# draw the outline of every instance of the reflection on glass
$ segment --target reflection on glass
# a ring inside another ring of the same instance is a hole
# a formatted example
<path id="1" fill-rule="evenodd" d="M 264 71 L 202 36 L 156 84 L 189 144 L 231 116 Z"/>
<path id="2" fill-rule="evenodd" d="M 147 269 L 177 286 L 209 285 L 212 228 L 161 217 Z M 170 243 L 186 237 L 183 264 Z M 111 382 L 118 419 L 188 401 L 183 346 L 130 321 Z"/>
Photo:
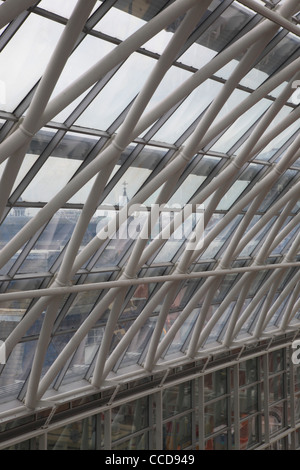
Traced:
<path id="1" fill-rule="evenodd" d="M 180 450 L 185 448 L 191 446 L 192 442 L 192 414 L 188 414 L 182 417 L 168 422 L 163 425 L 163 450 Z"/>
<path id="2" fill-rule="evenodd" d="M 298 172 L 293 170 L 287 170 L 275 183 L 264 199 L 258 210 L 263 212 L 267 210 L 270 206 L 280 195 L 286 188 L 288 185 L 297 174 L 298 176 Z"/>
<path id="3" fill-rule="evenodd" d="M 171 344 L 168 349 L 166 355 L 170 355 L 181 350 L 184 347 L 189 334 L 190 334 L 197 318 L 200 312 L 200 309 L 194 309 L 179 329 L 179 330 L 176 334 Z"/>
<path id="4" fill-rule="evenodd" d="M 17 299 L 10 301 L 0 303 L 0 340 L 4 341 L 18 324 L 24 315 L 27 309 L 31 302 L 31 299 L 25 299 Z M 14 292 L 38 289 L 42 281 L 39 277 L 34 279 L 20 280 L 15 280 L 10 282 L 5 292 L 10 293 Z"/>
<path id="5" fill-rule="evenodd" d="M 224 229 L 215 237 L 201 256 L 201 259 L 207 259 L 215 257 L 224 244 L 225 243 L 235 227 L 241 221 L 242 217 L 241 215 L 238 215 L 229 223 L 225 229 Z M 210 223 L 206 229 L 207 233 L 223 216 L 215 213 L 211 218 Z M 204 240 L 205 242 L 205 237 Z"/>
<path id="6" fill-rule="evenodd" d="M 171 387 L 163 391 L 163 419 L 167 418 L 187 410 L 191 408 L 191 382 L 185 382 L 185 383 Z"/>
<path id="7" fill-rule="evenodd" d="M 31 369 L 34 354 L 37 341 L 26 342 L 17 344 L 8 358 L 1 373 L 0 382 L 0 403 L 7 403 L 17 398 Z"/>
<path id="8" fill-rule="evenodd" d="M 283 398 L 284 394 L 284 378 L 282 374 L 276 376 L 269 379 L 269 383 L 270 403 L 275 402 Z"/>
<path id="9" fill-rule="evenodd" d="M 148 397 L 144 397 L 139 399 L 117 407 L 112 409 L 112 420 L 111 424 L 112 434 L 112 442 L 116 441 L 122 438 L 139 431 L 147 427 L 149 423 L 148 412 Z"/>
<path id="10" fill-rule="evenodd" d="M 221 337 L 225 334 L 226 328 L 226 326 L 232 312 L 235 302 L 232 302 L 222 315 L 215 325 L 212 329 L 205 343 L 206 344 L 217 341 L 220 341 Z"/>
<path id="11" fill-rule="evenodd" d="M 246 388 L 244 388 L 240 389 L 239 393 L 240 399 L 240 413 L 241 417 L 245 417 L 245 416 L 255 412 L 258 411 L 258 387 L 257 385 Z"/>
<path id="12" fill-rule="evenodd" d="M 78 381 L 84 378 L 87 371 L 98 350 L 100 344 L 103 337 L 104 332 L 104 328 L 93 328 L 85 337 L 81 342 L 74 355 L 73 356 L 68 368 L 67 372 L 62 382 L 62 385 Z"/>
<path id="13" fill-rule="evenodd" d="M 31 251 L 20 268 L 18 272 L 24 273 L 33 272 L 48 272 L 54 262 L 60 254 L 64 246 L 69 242 L 80 214 L 80 210 L 70 209 L 60 209 L 50 221 L 47 225 Z M 81 248 L 80 249 L 93 239 L 96 235 L 98 220 L 97 218 L 92 218 L 81 244 Z"/>
<path id="14" fill-rule="evenodd" d="M 99 297 L 100 293 L 100 289 L 86 292 L 82 292 L 77 295 L 69 307 L 67 313 L 61 321 L 59 325 L 59 331 L 70 329 L 77 329 L 80 325 L 86 318 L 94 307 L 96 302 Z M 103 272 L 105 273 L 91 274 L 86 278 L 84 283 L 87 284 L 99 282 L 104 282 L 110 278 L 112 272 Z M 99 321 L 101 323 L 106 321 L 106 317 L 104 314 Z"/>
<path id="15" fill-rule="evenodd" d="M 271 140 L 269 144 L 265 146 L 263 150 L 256 157 L 257 159 L 265 161 L 269 161 L 273 156 L 284 144 L 294 133 L 296 133 L 299 128 L 300 119 L 298 119 L 285 130 Z"/>
<path id="16" fill-rule="evenodd" d="M 218 431 L 222 428 L 228 426 L 227 409 L 227 399 L 225 398 L 217 401 L 209 405 L 205 406 L 205 435 L 209 435 Z"/>
<path id="17" fill-rule="evenodd" d="M 263 238 L 269 231 L 275 220 L 274 216 L 260 231 L 256 233 L 239 254 L 239 256 L 250 256 L 259 243 Z M 254 216 L 251 222 L 245 231 L 246 234 L 250 228 L 255 225 L 255 223 L 259 220 L 261 216 Z"/>
<path id="18" fill-rule="evenodd" d="M 48 443 L 48 450 L 96 450 L 96 416 L 92 416 L 76 422 L 72 423 L 60 428 L 52 430 L 47 433 Z"/>
<path id="19" fill-rule="evenodd" d="M 241 363 L 239 367 L 239 382 L 240 386 L 252 383 L 258 380 L 258 378 L 257 359 L 253 358 Z"/>
<path id="20" fill-rule="evenodd" d="M 284 350 L 277 350 L 279 351 L 274 351 L 270 353 L 269 354 L 269 368 L 270 372 L 275 372 L 283 370 L 284 364 Z"/>
<path id="21" fill-rule="evenodd" d="M 225 369 L 224 369 L 205 375 L 204 380 L 204 385 L 205 401 L 208 401 L 226 394 L 227 390 L 227 374 Z"/>
<path id="22" fill-rule="evenodd" d="M 38 209 L 26 209 L 22 207 L 13 207 L 0 226 L 0 250 L 17 234 L 38 211 Z M 5 274 L 9 273 L 11 269 L 14 265 L 23 249 L 21 249 L 11 257 L 11 258 L 0 270 L 0 274 Z"/>
<path id="23" fill-rule="evenodd" d="M 269 407 L 269 425 L 270 435 L 272 435 L 279 431 L 279 430 L 284 428 L 285 424 L 285 420 L 284 416 L 285 414 L 284 407 L 285 409 L 285 404 L 286 403 L 282 402 L 272 407 Z"/>
<path id="24" fill-rule="evenodd" d="M 127 367 L 139 363 L 141 355 L 147 348 L 153 332 L 155 325 L 155 321 L 152 319 L 148 319 L 145 323 L 140 329 L 131 342 L 121 363 L 119 368 Z M 120 323 L 119 327 L 125 326 L 124 330 L 120 329 L 120 336 L 122 337 L 126 330 L 128 330 L 128 327 L 126 323 L 124 325 Z M 116 335 L 118 331 L 117 329 Z M 123 314 L 124 317 L 124 311 Z"/>

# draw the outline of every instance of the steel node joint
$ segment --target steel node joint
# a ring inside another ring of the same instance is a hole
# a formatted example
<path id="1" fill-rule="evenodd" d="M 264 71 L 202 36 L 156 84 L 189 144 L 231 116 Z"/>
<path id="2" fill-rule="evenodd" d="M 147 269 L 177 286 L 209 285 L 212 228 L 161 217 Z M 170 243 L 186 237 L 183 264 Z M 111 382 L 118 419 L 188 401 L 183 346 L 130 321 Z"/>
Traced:
<path id="1" fill-rule="evenodd" d="M 20 124 L 18 129 L 27 137 L 31 138 L 36 134 L 31 132 L 24 128 L 23 123 L 22 123 Z"/>

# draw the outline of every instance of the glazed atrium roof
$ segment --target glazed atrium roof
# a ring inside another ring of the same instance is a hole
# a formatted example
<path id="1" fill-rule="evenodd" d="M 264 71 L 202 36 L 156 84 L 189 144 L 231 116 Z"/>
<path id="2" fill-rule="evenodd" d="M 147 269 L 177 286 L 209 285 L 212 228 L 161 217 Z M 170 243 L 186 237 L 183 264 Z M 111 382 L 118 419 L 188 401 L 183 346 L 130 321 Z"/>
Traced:
<path id="1" fill-rule="evenodd" d="M 299 0 L 264 1 L 254 0 L 104 0 L 0 0 L 0 337 L 1 341 L 0 410 L 21 406 L 32 409 L 53 396 L 107 387 L 204 357 L 257 343 L 263 338 L 273 338 L 300 329 L 300 220 L 299 201 L 300 179 L 300 55 Z"/>

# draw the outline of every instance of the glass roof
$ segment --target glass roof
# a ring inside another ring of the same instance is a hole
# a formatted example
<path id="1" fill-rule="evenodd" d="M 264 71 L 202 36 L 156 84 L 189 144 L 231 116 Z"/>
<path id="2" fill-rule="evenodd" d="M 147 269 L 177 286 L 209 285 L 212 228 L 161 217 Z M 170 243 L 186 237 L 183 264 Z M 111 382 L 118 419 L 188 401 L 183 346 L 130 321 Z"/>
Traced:
<path id="1" fill-rule="evenodd" d="M 253 9 L 231 0 L 154 0 L 109 1 L 85 0 L 40 0 L 1 23 L 1 7 L 13 4 L 13 0 L 0 1 L 0 344 L 6 358 L 0 366 L 0 412 L 10 401 L 33 408 L 43 399 L 89 386 L 98 388 L 126 380 L 127 373 L 143 376 L 176 362 L 181 364 L 214 351 L 224 351 L 264 337 L 284 334 L 288 328 L 299 329 L 299 312 L 290 308 L 289 298 L 299 298 L 299 143 L 300 113 L 298 92 L 300 43 L 294 20 L 300 13 L 292 0 L 278 1 L 275 12 L 291 21 L 291 31 L 268 19 L 268 1 L 264 18 Z M 282 263 L 290 263 L 290 270 L 280 268 Z"/>

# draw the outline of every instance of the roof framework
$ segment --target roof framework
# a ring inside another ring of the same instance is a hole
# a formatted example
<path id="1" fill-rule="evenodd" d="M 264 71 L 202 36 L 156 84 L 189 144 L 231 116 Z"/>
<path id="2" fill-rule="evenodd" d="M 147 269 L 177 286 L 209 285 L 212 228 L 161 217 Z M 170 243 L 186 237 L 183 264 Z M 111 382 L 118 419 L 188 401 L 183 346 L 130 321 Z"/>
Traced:
<path id="1" fill-rule="evenodd" d="M 299 225 L 300 114 L 298 88 L 300 84 L 299 31 L 298 22 L 300 0 L 282 0 L 274 4 L 255 1 L 187 0 L 143 2 L 71 0 L 62 7 L 59 2 L 10 0 L 0 3 L 0 68 L 6 71 L 0 82 L 0 244 L 0 330 L 7 361 L 0 368 L 0 401 L 6 405 L 13 398 L 32 410 L 50 395 L 102 387 L 113 381 L 128 381 L 128 374 L 145 376 L 176 361 L 186 361 L 299 329 Z M 24 76 L 10 81 L 19 66 Z M 29 49 L 39 36 L 41 44 Z"/>

